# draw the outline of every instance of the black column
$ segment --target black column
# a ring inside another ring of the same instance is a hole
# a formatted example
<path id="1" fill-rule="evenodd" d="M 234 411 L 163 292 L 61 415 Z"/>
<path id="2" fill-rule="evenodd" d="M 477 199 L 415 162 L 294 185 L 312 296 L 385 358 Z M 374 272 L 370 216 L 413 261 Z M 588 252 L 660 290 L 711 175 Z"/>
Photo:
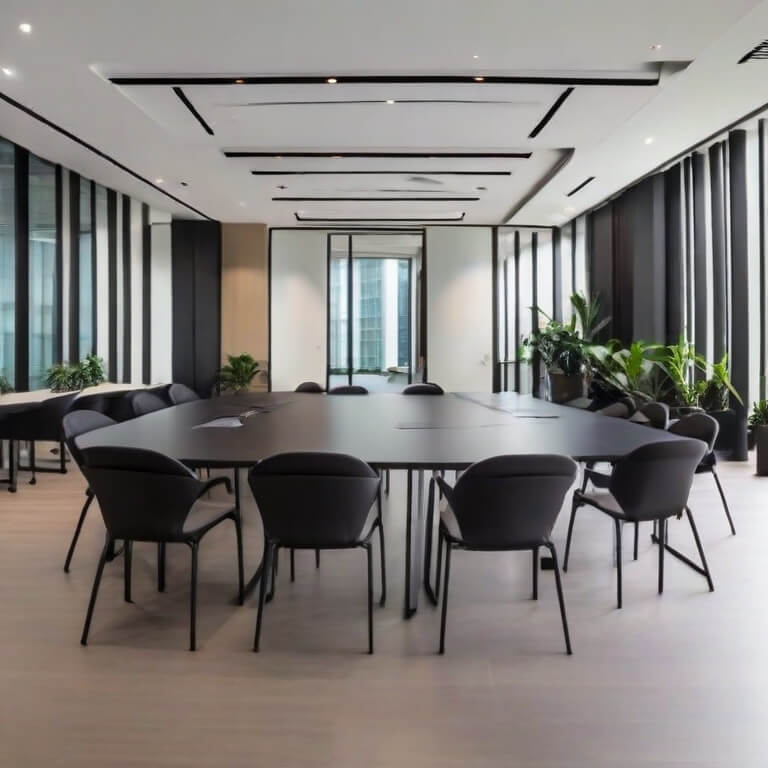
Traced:
<path id="1" fill-rule="evenodd" d="M 727 298 L 725 206 L 724 148 L 722 142 L 709 147 L 712 237 L 713 281 L 714 359 L 719 361 L 727 350 Z"/>
<path id="2" fill-rule="evenodd" d="M 131 343 L 132 331 L 132 292 L 131 277 L 132 273 L 131 256 L 131 198 L 123 194 L 122 199 L 122 277 L 123 311 L 123 382 L 131 383 L 132 353 Z"/>
<path id="3" fill-rule="evenodd" d="M 15 150 L 15 190 L 16 198 L 15 221 L 15 281 L 15 388 L 20 391 L 27 391 L 29 384 L 29 153 L 16 145 Z"/>
<path id="4" fill-rule="evenodd" d="M 108 379 L 113 382 L 117 382 L 117 192 L 108 188 L 107 193 L 108 262 L 108 295 L 109 299 L 108 314 L 109 323 L 108 330 Z"/>
<path id="5" fill-rule="evenodd" d="M 694 235 L 693 239 L 694 259 L 695 305 L 694 337 L 695 345 L 701 354 L 705 353 L 708 345 L 708 313 L 707 308 L 709 289 L 707 282 L 707 241 L 706 208 L 707 181 L 706 174 L 706 157 L 702 154 L 696 152 L 693 156 L 693 197 Z M 703 378 L 703 372 L 696 372 L 697 378 Z"/>
<path id="6" fill-rule="evenodd" d="M 148 204 L 142 204 L 142 382 L 148 385 L 151 381 L 151 278 L 152 270 L 151 229 Z"/>
<path id="7" fill-rule="evenodd" d="M 562 294 L 562 266 L 561 243 L 561 231 L 558 226 L 552 229 L 553 257 L 552 271 L 553 277 L 553 319 L 563 322 L 566 317 L 568 307 L 563 305 Z"/>
<path id="8" fill-rule="evenodd" d="M 665 214 L 666 236 L 666 342 L 672 344 L 677 342 L 684 329 L 684 308 L 685 304 L 684 287 L 685 283 L 684 272 L 684 265 L 682 201 L 681 166 L 677 164 L 664 173 Z"/>
<path id="9" fill-rule="evenodd" d="M 606 331 L 610 335 L 617 335 L 623 339 L 623 334 L 631 333 L 631 319 L 632 305 L 631 300 L 619 301 L 615 293 L 615 288 L 623 289 L 626 284 L 623 277 L 614 242 L 614 204 L 610 203 L 587 215 L 587 237 L 589 246 L 587 253 L 590 292 L 593 298 L 599 296 L 603 311 L 613 318 Z M 614 277 L 617 269 L 618 276 Z"/>
<path id="10" fill-rule="evenodd" d="M 749 348 L 750 328 L 748 286 L 748 232 L 747 209 L 747 139 L 745 130 L 735 130 L 730 132 L 728 139 L 729 148 L 730 227 L 731 249 L 731 345 L 730 358 L 732 383 L 746 404 L 750 403 L 751 394 L 749 390 Z M 745 407 L 731 397 L 731 407 L 741 413 L 745 413 Z"/>
<path id="11" fill-rule="evenodd" d="M 492 374 L 492 392 L 501 392 L 501 367 L 499 363 L 499 329 L 501 313 L 499 305 L 500 299 L 498 274 L 499 270 L 498 261 L 498 247 L 499 233 L 497 227 L 492 227 L 492 363 L 493 367 Z M 506 304 L 506 293 L 503 298 Z"/>
<path id="12" fill-rule="evenodd" d="M 63 327 L 63 223 L 63 171 L 62 166 L 57 164 L 55 170 L 55 209 L 56 231 L 55 317 L 53 358 L 55 362 L 62 361 L 64 357 L 65 343 L 62 335 Z"/>
<path id="13" fill-rule="evenodd" d="M 77 173 L 69 172 L 69 225 L 70 229 L 69 246 L 70 251 L 69 280 L 70 285 L 69 296 L 69 325 L 68 360 L 72 363 L 77 362 L 81 356 L 79 345 L 80 265 L 80 245 L 79 241 L 81 224 L 80 217 L 80 188 L 81 178 Z"/>

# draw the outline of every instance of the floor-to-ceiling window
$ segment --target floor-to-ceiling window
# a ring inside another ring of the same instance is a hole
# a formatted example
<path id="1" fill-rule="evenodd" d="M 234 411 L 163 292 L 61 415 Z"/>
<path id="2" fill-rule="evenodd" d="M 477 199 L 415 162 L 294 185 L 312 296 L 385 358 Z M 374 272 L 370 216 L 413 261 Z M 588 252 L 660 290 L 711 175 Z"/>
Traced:
<path id="1" fill-rule="evenodd" d="M 56 206 L 56 172 L 54 166 L 30 154 L 29 163 L 29 389 L 36 389 L 43 386 L 46 369 L 54 363 L 54 353 L 57 328 L 57 315 L 56 311 L 57 289 L 56 249 L 57 233 Z"/>
<path id="2" fill-rule="evenodd" d="M 79 210 L 79 328 L 78 334 L 79 352 L 80 357 L 93 352 L 95 347 L 95 340 L 93 336 L 93 268 L 92 248 L 93 230 L 91 218 L 92 184 L 81 178 L 80 183 Z"/>
<path id="3" fill-rule="evenodd" d="M 13 144 L 0 139 L 0 373 L 12 386 L 15 378 L 15 148 Z"/>
<path id="4" fill-rule="evenodd" d="M 362 385 L 372 391 L 398 391 L 418 377 L 414 358 L 416 318 L 415 305 L 413 299 L 414 285 L 421 267 L 422 234 L 330 234 L 328 310 L 329 387 L 352 383 Z"/>

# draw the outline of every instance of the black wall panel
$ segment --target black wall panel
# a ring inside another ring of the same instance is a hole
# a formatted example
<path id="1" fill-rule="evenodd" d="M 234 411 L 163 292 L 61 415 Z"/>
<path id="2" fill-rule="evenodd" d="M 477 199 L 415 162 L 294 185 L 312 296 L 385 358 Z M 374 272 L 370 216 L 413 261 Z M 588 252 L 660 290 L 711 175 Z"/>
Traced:
<path id="1" fill-rule="evenodd" d="M 122 196 L 122 268 L 123 318 L 123 382 L 127 383 L 131 382 L 132 351 L 131 338 L 132 314 L 131 243 L 131 199 L 127 196 Z"/>
<path id="2" fill-rule="evenodd" d="M 706 175 L 706 156 L 697 152 L 693 157 L 693 198 L 694 232 L 693 244 L 694 254 L 694 301 L 695 305 L 694 336 L 695 345 L 701 354 L 705 353 L 708 343 L 708 312 L 707 308 L 709 291 L 707 281 L 707 234 L 706 211 L 707 182 Z M 697 376 L 702 379 L 703 373 L 698 371 Z"/>
<path id="3" fill-rule="evenodd" d="M 587 255 L 591 295 L 599 295 L 604 313 L 612 315 L 612 321 L 606 330 L 607 335 L 620 337 L 622 324 L 615 305 L 614 284 L 614 205 L 610 203 L 590 214 L 587 221 L 587 237 L 589 244 Z M 628 309 L 631 313 L 631 304 Z"/>
<path id="4" fill-rule="evenodd" d="M 721 142 L 709 148 L 712 235 L 713 283 L 713 328 L 714 358 L 719 361 L 727 349 L 727 316 L 726 237 L 724 155 L 723 143 Z"/>
<path id="5" fill-rule="evenodd" d="M 81 176 L 71 171 L 69 177 L 69 284 L 69 331 L 68 360 L 73 363 L 81 359 L 81 352 L 79 348 L 80 262 L 79 256 L 80 244 L 80 192 Z"/>
<path id="6" fill-rule="evenodd" d="M 15 150 L 15 181 L 16 199 L 15 222 L 15 246 L 16 252 L 15 277 L 16 281 L 15 292 L 15 388 L 20 391 L 27 391 L 29 382 L 29 211 L 29 152 L 17 146 Z"/>
<path id="7" fill-rule="evenodd" d="M 148 385 L 151 381 L 151 273 L 152 265 L 151 242 L 151 229 L 148 204 L 142 204 L 142 339 L 142 382 Z"/>
<path id="8" fill-rule="evenodd" d="M 665 208 L 666 218 L 666 284 L 668 288 L 666 292 L 666 343 L 676 343 L 685 328 L 685 272 L 684 223 L 682 204 L 682 167 L 678 164 L 666 171 L 664 175 Z"/>
<path id="9" fill-rule="evenodd" d="M 117 382 L 117 254 L 117 192 L 108 188 L 107 195 L 108 262 L 109 289 L 108 326 L 108 379 L 113 382 Z"/>

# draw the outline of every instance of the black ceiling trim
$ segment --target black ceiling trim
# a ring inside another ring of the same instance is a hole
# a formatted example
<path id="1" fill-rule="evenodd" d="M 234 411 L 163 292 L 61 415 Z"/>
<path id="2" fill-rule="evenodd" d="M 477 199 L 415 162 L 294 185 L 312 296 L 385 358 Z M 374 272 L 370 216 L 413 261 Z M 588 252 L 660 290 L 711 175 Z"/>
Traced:
<path id="1" fill-rule="evenodd" d="M 214 219 L 193 206 L 177 197 L 139 174 L 106 153 L 90 144 L 79 137 L 5 94 L 0 91 L 0 99 L 76 143 L 157 191 L 204 218 L 210 220 Z"/>
<path id="2" fill-rule="evenodd" d="M 543 129 L 550 121 L 565 101 L 575 89 L 572 86 L 563 91 L 540 121 L 534 128 L 529 135 L 530 139 L 536 138 Z"/>
<path id="3" fill-rule="evenodd" d="M 184 92 L 181 87 L 173 87 L 174 92 L 203 128 L 209 135 L 214 135 L 214 131 L 212 129 L 191 102 Z"/>
<path id="4" fill-rule="evenodd" d="M 322 170 L 278 171 L 252 170 L 250 174 L 258 176 L 290 176 L 313 175 L 396 175 L 429 176 L 510 176 L 512 171 L 471 171 L 465 170 L 457 171 L 415 170 Z"/>
<path id="5" fill-rule="evenodd" d="M 763 60 L 768 59 L 768 39 L 762 41 L 743 56 L 737 63 L 741 64 L 751 60 Z"/>
<path id="6" fill-rule="evenodd" d="M 121 76 L 109 78 L 112 83 L 119 86 L 233 85 L 328 85 L 328 78 L 333 77 L 336 81 L 333 85 L 354 84 L 531 84 L 573 86 L 656 86 L 659 82 L 659 71 L 654 74 L 637 77 L 619 76 L 615 77 L 552 75 L 489 75 L 482 73 L 455 75 L 342 75 L 335 74 L 304 76 L 254 76 L 242 75 L 220 76 Z"/>
<path id="7" fill-rule="evenodd" d="M 223 154 L 228 158 L 320 158 L 331 159 L 364 158 L 384 159 L 401 158 L 428 159 L 432 158 L 439 159 L 449 158 L 454 159 L 530 159 L 532 152 L 509 152 L 505 153 L 493 152 L 378 152 L 374 151 L 364 152 L 347 152 L 343 151 L 335 152 L 304 152 L 273 150 L 269 151 L 224 150 Z"/>
<path id="8" fill-rule="evenodd" d="M 578 192 L 596 178 L 594 176 L 590 176 L 577 186 L 567 193 L 568 197 L 572 196 Z"/>
<path id="9" fill-rule="evenodd" d="M 274 196 L 271 201 L 292 202 L 473 202 L 481 200 L 479 196 L 430 197 L 419 196 L 401 197 L 403 196 L 388 197 L 337 197 L 315 196 L 293 197 L 295 196 Z"/>
<path id="10" fill-rule="evenodd" d="M 428 224 L 434 222 L 458 222 L 462 221 L 467 213 L 463 212 L 457 217 L 431 218 L 418 217 L 414 218 L 399 218 L 395 217 L 379 218 L 364 217 L 354 218 L 314 217 L 301 217 L 298 212 L 294 212 L 295 219 L 300 222 L 344 222 L 348 223 L 353 222 L 422 222 Z"/>
<path id="11" fill-rule="evenodd" d="M 384 99 L 317 100 L 271 101 L 234 103 L 225 106 L 236 108 L 281 106 L 350 105 L 376 104 L 380 105 L 415 104 L 455 104 L 470 105 L 474 104 L 481 105 L 517 105 L 519 101 L 494 99 L 417 99 L 409 98 Z"/>

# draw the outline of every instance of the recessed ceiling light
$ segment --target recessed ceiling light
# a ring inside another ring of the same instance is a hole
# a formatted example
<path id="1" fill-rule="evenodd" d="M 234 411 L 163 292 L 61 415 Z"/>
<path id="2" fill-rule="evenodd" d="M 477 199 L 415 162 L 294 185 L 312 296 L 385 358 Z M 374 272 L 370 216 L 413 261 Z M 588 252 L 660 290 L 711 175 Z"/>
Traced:
<path id="1" fill-rule="evenodd" d="M 28 23 L 24 22 L 24 23 L 19 24 L 19 29 L 22 33 L 26 34 L 30 34 L 32 31 L 32 25 Z"/>
<path id="2" fill-rule="evenodd" d="M 342 156 L 340 155 L 333 155 L 332 154 L 331 159 L 342 159 Z"/>
<path id="3" fill-rule="evenodd" d="M 7 77 L 13 77 L 15 73 L 14 74 L 14 70 L 8 67 L 3 67 L 1 68 L 0 68 L 3 74 Z"/>
<path id="4" fill-rule="evenodd" d="M 653 144 L 654 142 L 654 137 L 650 136 L 649 136 L 644 139 L 644 143 L 647 145 Z"/>
<path id="5" fill-rule="evenodd" d="M 274 155 L 275 159 L 282 159 L 282 155 Z"/>
<path id="6" fill-rule="evenodd" d="M 330 77 L 326 79 L 328 84 L 333 84 L 337 83 L 337 79 L 333 77 Z"/>
<path id="7" fill-rule="evenodd" d="M 240 78 L 239 78 L 235 80 L 236 85 L 237 84 L 244 84 L 244 79 Z"/>
<path id="8" fill-rule="evenodd" d="M 184 181 L 181 181 L 180 184 L 183 187 L 187 187 L 189 186 L 188 182 Z"/>
<path id="9" fill-rule="evenodd" d="M 278 189 L 283 190 L 287 189 L 287 186 L 282 184 L 277 186 Z"/>
<path id="10" fill-rule="evenodd" d="M 482 82 L 486 79 L 482 76 L 475 76 L 474 79 L 477 82 Z"/>
<path id="11" fill-rule="evenodd" d="M 164 183 L 164 179 L 159 177 L 155 179 L 155 183 L 159 184 L 163 184 Z"/>
<path id="12" fill-rule="evenodd" d="M 477 54 L 475 54 L 471 57 L 476 60 L 479 59 L 479 55 Z"/>
<path id="13" fill-rule="evenodd" d="M 475 189 L 478 191 L 486 191 L 488 187 L 484 186 L 477 186 Z"/>
<path id="14" fill-rule="evenodd" d="M 662 48 L 662 44 L 660 43 L 654 43 L 656 44 L 652 44 L 650 47 L 651 50 L 659 50 Z"/>
<path id="15" fill-rule="evenodd" d="M 388 99 L 387 98 L 386 103 L 392 105 L 390 104 L 395 104 L 395 100 L 393 99 Z"/>

